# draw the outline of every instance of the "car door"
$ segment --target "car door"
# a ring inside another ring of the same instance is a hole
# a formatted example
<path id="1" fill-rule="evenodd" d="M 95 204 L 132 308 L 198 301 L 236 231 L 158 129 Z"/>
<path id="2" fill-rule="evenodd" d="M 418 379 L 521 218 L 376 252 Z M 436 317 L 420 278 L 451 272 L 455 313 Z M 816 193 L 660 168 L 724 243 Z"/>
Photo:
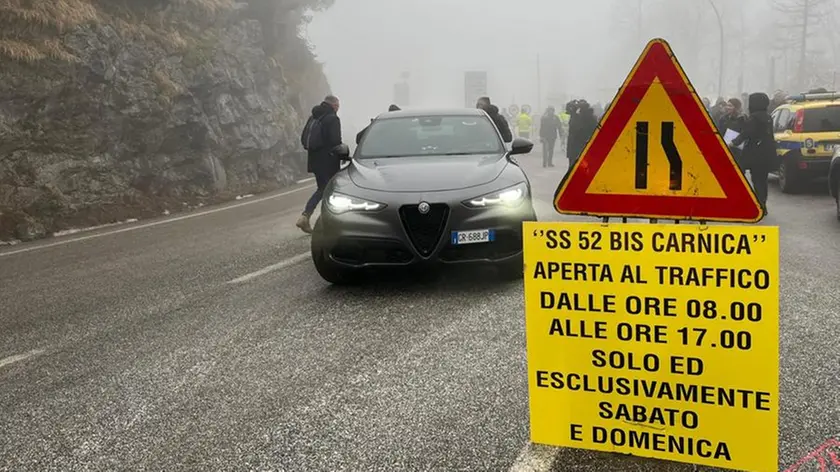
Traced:
<path id="1" fill-rule="evenodd" d="M 774 132 L 774 138 L 776 145 L 776 152 L 778 160 L 777 167 L 781 164 L 783 156 L 790 152 L 794 146 L 800 144 L 793 139 L 793 121 L 794 115 L 790 108 L 785 106 L 781 106 L 772 113 Z"/>

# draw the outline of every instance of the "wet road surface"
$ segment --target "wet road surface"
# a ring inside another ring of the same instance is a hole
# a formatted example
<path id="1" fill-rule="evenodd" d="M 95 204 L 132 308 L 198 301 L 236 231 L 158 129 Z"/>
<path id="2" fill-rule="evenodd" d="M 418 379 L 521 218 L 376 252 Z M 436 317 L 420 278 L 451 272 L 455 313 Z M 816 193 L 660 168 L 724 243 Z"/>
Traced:
<path id="1" fill-rule="evenodd" d="M 0 469 L 5 470 L 509 470 L 529 439 L 522 284 L 500 282 L 484 273 L 455 273 L 421 279 L 380 280 L 365 287 L 332 288 L 317 275 L 309 258 L 309 240 L 293 224 L 311 190 L 311 181 L 279 193 L 212 209 L 209 213 L 134 224 L 0 249 Z M 834 216 L 833 202 L 822 189 L 806 195 L 783 195 L 771 184 L 770 216 L 763 223 L 781 226 L 781 470 L 840 433 L 840 227 Z M 681 471 L 704 468 L 574 450 L 560 450 L 540 466 L 560 471 L 622 470 Z M 541 169 L 539 150 L 520 158 L 533 181 L 541 220 L 579 219 L 556 216 L 549 203 L 565 168 Z"/>

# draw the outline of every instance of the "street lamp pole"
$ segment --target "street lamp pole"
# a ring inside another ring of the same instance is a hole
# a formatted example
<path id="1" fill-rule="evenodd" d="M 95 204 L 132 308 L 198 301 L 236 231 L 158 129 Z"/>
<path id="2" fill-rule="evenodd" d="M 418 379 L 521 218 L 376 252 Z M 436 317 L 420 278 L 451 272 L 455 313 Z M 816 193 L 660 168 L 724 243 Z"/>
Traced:
<path id="1" fill-rule="evenodd" d="M 720 58 L 719 69 L 718 92 L 718 97 L 723 97 L 723 81 L 724 59 L 724 30 L 723 25 L 722 18 L 719 11 L 716 6 L 712 0 L 707 0 L 710 5 L 714 11 L 717 18 L 719 27 L 720 35 Z"/>

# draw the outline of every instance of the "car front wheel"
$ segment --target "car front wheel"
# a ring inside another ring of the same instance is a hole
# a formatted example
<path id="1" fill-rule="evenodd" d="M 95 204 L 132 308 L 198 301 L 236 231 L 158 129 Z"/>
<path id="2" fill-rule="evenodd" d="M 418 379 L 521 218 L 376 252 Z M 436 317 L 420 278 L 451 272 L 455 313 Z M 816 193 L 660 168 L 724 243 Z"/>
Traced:
<path id="1" fill-rule="evenodd" d="M 839 222 L 840 220 L 840 192 L 837 192 L 839 193 L 835 196 L 836 212 L 836 216 Z"/>
<path id="2" fill-rule="evenodd" d="M 335 285 L 349 285 L 360 282 L 357 271 L 339 265 L 329 259 L 323 247 L 320 243 L 323 227 L 320 217 L 314 226 L 313 236 L 311 240 L 311 254 L 314 265 L 319 275 L 326 281 Z"/>

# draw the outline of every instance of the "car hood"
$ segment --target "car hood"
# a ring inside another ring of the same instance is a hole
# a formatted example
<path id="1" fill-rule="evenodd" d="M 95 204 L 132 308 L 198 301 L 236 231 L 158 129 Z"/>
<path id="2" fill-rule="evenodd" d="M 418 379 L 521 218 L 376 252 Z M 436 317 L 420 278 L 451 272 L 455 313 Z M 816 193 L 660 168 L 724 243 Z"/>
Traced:
<path id="1" fill-rule="evenodd" d="M 349 170 L 349 177 L 355 185 L 361 188 L 372 190 L 394 192 L 420 192 L 457 190 L 482 185 L 493 181 L 502 173 L 509 161 L 498 154 L 487 155 L 453 156 L 432 156 L 377 158 L 354 160 Z"/>

